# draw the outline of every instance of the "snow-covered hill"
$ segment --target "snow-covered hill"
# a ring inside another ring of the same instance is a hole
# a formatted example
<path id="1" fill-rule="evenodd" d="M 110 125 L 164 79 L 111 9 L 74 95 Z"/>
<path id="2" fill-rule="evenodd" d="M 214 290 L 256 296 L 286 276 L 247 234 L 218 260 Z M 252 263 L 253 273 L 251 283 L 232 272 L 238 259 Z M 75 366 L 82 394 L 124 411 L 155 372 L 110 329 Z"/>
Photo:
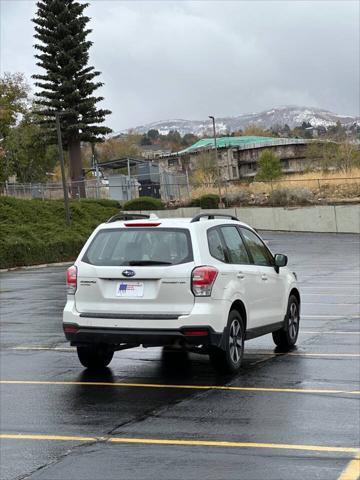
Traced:
<path id="1" fill-rule="evenodd" d="M 216 127 L 219 134 L 233 131 L 245 128 L 250 125 L 254 125 L 265 128 L 269 128 L 276 125 L 283 125 L 287 124 L 291 128 L 299 126 L 304 122 L 310 122 L 312 126 L 326 126 L 335 125 L 338 120 L 344 125 L 350 125 L 356 122 L 360 125 L 360 117 L 341 115 L 322 109 L 310 107 L 288 106 L 279 106 L 267 111 L 256 113 L 244 114 L 234 117 L 216 118 Z M 151 129 L 156 129 L 162 134 L 166 134 L 171 130 L 177 130 L 180 134 L 193 133 L 197 135 L 211 134 L 212 130 L 212 124 L 209 119 L 201 120 L 194 120 L 175 119 L 153 122 L 130 129 L 138 133 L 145 133 Z M 128 130 L 112 134 L 115 136 L 128 131 Z"/>

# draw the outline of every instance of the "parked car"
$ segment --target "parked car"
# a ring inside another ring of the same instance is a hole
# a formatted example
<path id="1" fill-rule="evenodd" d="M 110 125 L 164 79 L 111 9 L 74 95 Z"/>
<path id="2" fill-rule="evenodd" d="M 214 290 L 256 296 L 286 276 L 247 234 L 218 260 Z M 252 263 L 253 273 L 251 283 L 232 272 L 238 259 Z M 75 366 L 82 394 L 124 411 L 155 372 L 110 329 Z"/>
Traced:
<path id="1" fill-rule="evenodd" d="M 191 350 L 207 354 L 216 367 L 233 373 L 239 369 L 244 351 L 244 341 L 272 332 L 274 343 L 284 349 L 290 349 L 298 338 L 300 314 L 300 295 L 296 277 L 287 267 L 287 256 L 280 254 L 273 255 L 256 231 L 233 216 L 201 214 L 191 219 L 159 219 L 154 216 L 117 215 L 95 229 L 84 246 L 76 262 L 67 270 L 67 301 L 63 315 L 63 326 L 66 337 L 77 350 L 79 359 L 83 366 L 90 368 L 104 367 L 109 364 L 115 351 L 141 345 L 145 347 L 160 346 Z"/>

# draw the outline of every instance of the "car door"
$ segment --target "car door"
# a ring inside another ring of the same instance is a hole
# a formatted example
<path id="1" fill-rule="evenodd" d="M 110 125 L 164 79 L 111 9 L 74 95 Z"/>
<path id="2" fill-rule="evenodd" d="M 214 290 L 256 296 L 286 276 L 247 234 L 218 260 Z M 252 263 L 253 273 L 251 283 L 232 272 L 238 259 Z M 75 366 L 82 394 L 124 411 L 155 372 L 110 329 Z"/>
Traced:
<path id="1" fill-rule="evenodd" d="M 259 301 L 259 288 L 263 287 L 258 267 L 253 264 L 238 229 L 235 225 L 220 226 L 220 231 L 225 245 L 228 261 L 231 267 L 235 295 L 244 302 L 247 312 L 247 329 L 255 328 L 261 324 L 261 319 L 259 316 L 260 310 L 258 305 Z"/>
<path id="2" fill-rule="evenodd" d="M 282 274 L 276 272 L 274 266 L 274 260 L 271 253 L 259 236 L 252 231 L 244 227 L 240 227 L 240 231 L 252 260 L 256 266 L 259 274 L 258 289 L 258 300 L 256 303 L 258 326 L 262 326 L 277 323 L 283 320 L 285 312 L 283 311 L 285 299 L 285 281 Z"/>

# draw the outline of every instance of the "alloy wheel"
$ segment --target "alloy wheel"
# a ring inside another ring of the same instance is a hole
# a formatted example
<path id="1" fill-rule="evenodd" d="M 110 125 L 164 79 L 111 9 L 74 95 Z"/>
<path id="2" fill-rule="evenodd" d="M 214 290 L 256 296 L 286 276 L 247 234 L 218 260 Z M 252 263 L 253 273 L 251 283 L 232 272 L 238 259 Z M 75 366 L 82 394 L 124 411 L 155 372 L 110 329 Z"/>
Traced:
<path id="1" fill-rule="evenodd" d="M 230 325 L 229 338 L 229 350 L 230 356 L 232 361 L 236 364 L 240 361 L 242 354 L 242 347 L 243 349 L 242 340 L 242 331 L 239 320 L 234 319 Z"/>
<path id="2" fill-rule="evenodd" d="M 298 331 L 299 321 L 298 307 L 297 307 L 296 303 L 291 303 L 289 310 L 288 326 L 288 330 L 290 338 L 293 340 L 296 336 Z"/>

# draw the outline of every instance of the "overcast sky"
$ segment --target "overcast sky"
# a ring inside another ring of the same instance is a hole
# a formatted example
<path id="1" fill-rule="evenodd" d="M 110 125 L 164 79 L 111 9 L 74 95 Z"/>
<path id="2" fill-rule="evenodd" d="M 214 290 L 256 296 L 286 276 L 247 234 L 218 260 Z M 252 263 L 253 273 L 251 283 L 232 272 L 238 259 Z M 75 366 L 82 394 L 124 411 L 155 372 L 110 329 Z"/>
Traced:
<path id="1" fill-rule="evenodd" d="M 92 18 L 90 39 L 94 42 L 90 56 L 91 63 L 102 72 L 101 79 L 105 84 L 101 92 L 105 99 L 104 105 L 113 112 L 107 124 L 116 131 L 154 121 L 173 118 L 202 119 L 211 114 L 218 116 L 231 116 L 268 109 L 277 105 L 293 104 L 320 107 L 342 114 L 359 115 L 359 28 L 360 16 L 358 0 L 324 1 L 320 0 L 246 1 L 152 1 L 88 0 L 90 5 L 86 13 Z M 1 71 L 24 72 L 28 79 L 35 71 L 33 25 L 30 20 L 36 10 L 35 0 L 1 0 Z"/>

